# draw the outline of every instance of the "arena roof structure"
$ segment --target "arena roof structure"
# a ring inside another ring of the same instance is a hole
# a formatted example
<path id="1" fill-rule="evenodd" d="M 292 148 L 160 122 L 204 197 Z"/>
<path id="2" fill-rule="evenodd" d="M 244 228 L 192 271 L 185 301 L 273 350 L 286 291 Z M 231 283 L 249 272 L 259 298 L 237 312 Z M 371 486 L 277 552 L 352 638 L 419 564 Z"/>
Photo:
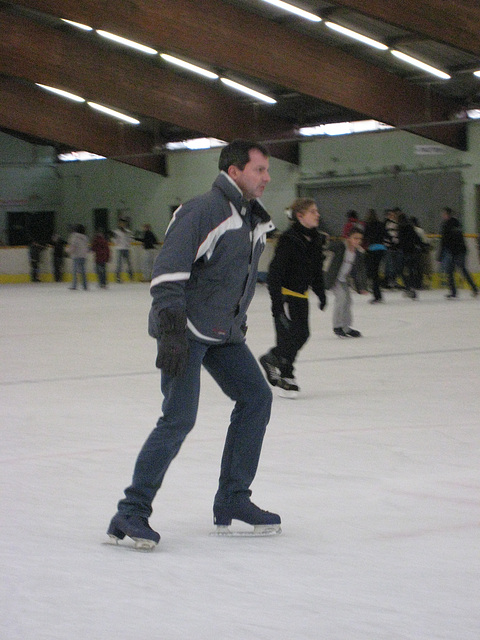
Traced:
<path id="1" fill-rule="evenodd" d="M 413 132 L 450 147 L 465 149 L 467 112 L 480 106 L 480 80 L 473 72 L 480 70 L 480 6 L 468 0 L 402 0 L 347 0 L 334 2 L 259 0 L 26 0 L 0 3 L 0 130 L 64 150 L 85 150 L 160 173 L 164 170 L 164 151 L 168 143 L 199 137 L 228 141 L 241 136 L 268 143 L 273 156 L 297 163 L 301 127 L 369 119 Z M 113 110 L 117 116 L 97 110 L 96 106 Z M 122 116 L 135 119 L 129 122 L 117 119 Z"/>

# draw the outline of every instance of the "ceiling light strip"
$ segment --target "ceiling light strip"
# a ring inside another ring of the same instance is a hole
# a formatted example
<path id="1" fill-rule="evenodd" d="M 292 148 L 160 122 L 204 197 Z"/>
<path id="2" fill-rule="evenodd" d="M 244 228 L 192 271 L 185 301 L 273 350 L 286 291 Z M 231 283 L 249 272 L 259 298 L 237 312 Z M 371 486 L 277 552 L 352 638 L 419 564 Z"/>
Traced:
<path id="1" fill-rule="evenodd" d="M 321 18 L 318 16 L 309 12 L 294 6 L 281 0 L 262 0 L 265 2 L 278 8 L 279 8 L 313 22 L 320 22 Z"/>
<path id="2" fill-rule="evenodd" d="M 221 82 L 234 89 L 258 99 L 264 102 L 271 104 L 276 104 L 276 100 L 268 96 L 250 88 L 231 80 L 227 78 L 221 77 Z"/>
<path id="3" fill-rule="evenodd" d="M 160 56 L 161 58 L 170 63 L 181 67 L 210 79 L 218 79 L 218 75 L 212 72 L 190 63 L 175 57 L 168 54 L 161 53 Z"/>
<path id="4" fill-rule="evenodd" d="M 96 30 L 96 33 L 102 37 L 114 41 L 118 43 L 140 51 L 149 55 L 153 55 L 158 53 L 155 49 L 133 41 L 103 30 Z"/>
<path id="5" fill-rule="evenodd" d="M 91 31 L 94 29 L 93 28 L 87 25 L 69 20 L 67 19 L 61 18 L 62 21 L 72 26 L 81 30 L 87 31 Z"/>
<path id="6" fill-rule="evenodd" d="M 81 97 L 67 91 L 39 83 L 34 83 L 38 86 L 48 91 L 61 96 L 70 100 L 81 103 L 81 102 L 85 102 L 85 99 Z"/>
<path id="7" fill-rule="evenodd" d="M 140 124 L 140 121 L 132 117 L 116 111 L 112 109 L 91 101 L 87 101 L 87 104 L 94 109 L 101 112 L 131 124 L 137 125 Z"/>
<path id="8" fill-rule="evenodd" d="M 447 80 L 451 78 L 450 75 L 423 62 L 404 53 L 397 50 L 390 50 L 393 55 L 398 58 L 409 64 L 429 73 L 439 78 Z"/>
<path id="9" fill-rule="evenodd" d="M 328 21 L 324 23 L 327 27 L 346 36 L 361 42 L 367 45 L 375 48 L 379 50 L 388 50 L 388 46 L 380 42 L 354 31 L 332 22 Z"/>

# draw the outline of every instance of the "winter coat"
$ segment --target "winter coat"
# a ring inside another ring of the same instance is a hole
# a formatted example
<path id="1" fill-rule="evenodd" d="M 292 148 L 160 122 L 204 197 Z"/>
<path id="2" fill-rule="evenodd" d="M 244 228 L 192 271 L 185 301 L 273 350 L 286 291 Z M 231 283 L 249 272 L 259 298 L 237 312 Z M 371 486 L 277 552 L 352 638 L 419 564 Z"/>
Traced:
<path id="1" fill-rule="evenodd" d="M 418 254 L 422 251 L 423 245 L 422 241 L 416 232 L 412 224 L 407 222 L 399 224 L 398 231 L 398 248 L 402 251 L 404 255 L 413 255 Z"/>
<path id="2" fill-rule="evenodd" d="M 72 259 L 77 258 L 86 258 L 88 254 L 89 250 L 89 242 L 88 238 L 85 234 L 74 232 L 69 236 L 68 243 L 68 248 L 67 250 L 69 255 Z"/>
<path id="3" fill-rule="evenodd" d="M 373 220 L 366 223 L 364 230 L 363 244 L 364 248 L 371 251 L 382 250 L 386 249 L 384 242 L 385 228 L 383 223 L 379 220 Z"/>
<path id="4" fill-rule="evenodd" d="M 329 246 L 329 250 L 333 255 L 327 269 L 324 273 L 325 289 L 331 289 L 335 284 L 344 259 L 346 248 L 346 243 L 342 241 L 338 241 Z M 352 268 L 348 276 L 348 281 L 351 282 L 355 290 L 359 293 L 366 290 L 367 284 L 367 280 L 364 259 L 364 254 L 358 249 L 355 250 L 355 259 L 353 263 Z"/>
<path id="5" fill-rule="evenodd" d="M 149 334 L 158 338 L 158 313 L 165 308 L 184 310 L 187 316 L 187 325 L 190 337 L 200 342 L 209 344 L 236 343 L 244 341 L 247 310 L 255 291 L 259 258 L 265 247 L 266 233 L 273 230 L 274 226 L 265 210 L 258 200 L 246 201 L 240 190 L 225 172 L 220 172 L 210 191 L 183 204 L 175 212 L 166 234 L 165 241 L 154 263 L 150 292 L 153 298 L 149 319 Z"/>
<path id="6" fill-rule="evenodd" d="M 132 239 L 132 235 L 130 230 L 125 228 L 121 229 L 122 228 L 118 228 L 113 231 L 115 243 L 117 249 L 122 250 L 129 250 L 131 243 Z"/>
<path id="7" fill-rule="evenodd" d="M 308 230 L 297 221 L 281 235 L 278 241 L 274 257 L 269 268 L 268 285 L 272 303 L 272 312 L 274 316 L 280 315 L 283 310 L 284 295 L 291 295 L 296 293 L 300 297 L 305 297 L 310 286 L 322 302 L 325 298 L 325 290 L 323 278 L 323 246 L 325 242 L 325 235 L 319 233 L 316 229 Z"/>
<path id="8" fill-rule="evenodd" d="M 460 223 L 456 218 L 450 216 L 442 225 L 441 232 L 440 255 L 442 257 L 446 250 L 453 255 L 458 255 L 465 254 L 467 250 Z"/>
<path id="9" fill-rule="evenodd" d="M 110 251 L 108 241 L 102 235 L 96 235 L 93 241 L 91 248 L 95 255 L 95 260 L 97 264 L 104 264 L 109 262 L 110 256 Z"/>

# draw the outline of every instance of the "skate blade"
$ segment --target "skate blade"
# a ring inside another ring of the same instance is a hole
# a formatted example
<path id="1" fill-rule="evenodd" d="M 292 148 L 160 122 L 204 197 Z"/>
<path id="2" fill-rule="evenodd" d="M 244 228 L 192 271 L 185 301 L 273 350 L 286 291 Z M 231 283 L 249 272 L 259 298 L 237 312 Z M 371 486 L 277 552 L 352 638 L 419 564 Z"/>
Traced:
<path id="1" fill-rule="evenodd" d="M 152 551 L 156 548 L 156 544 L 153 540 L 138 538 L 132 538 L 134 543 L 133 545 L 126 543 L 120 544 L 121 540 L 123 540 L 112 534 L 108 534 L 109 540 L 103 544 L 109 545 L 116 546 L 127 549 L 141 551 Z"/>
<path id="2" fill-rule="evenodd" d="M 216 525 L 215 530 L 210 533 L 211 536 L 228 537 L 263 537 L 277 535 L 281 533 L 281 524 L 272 524 L 270 525 L 254 525 L 253 530 L 246 530 L 242 531 L 232 530 L 228 526 L 222 525 Z"/>
<path id="3" fill-rule="evenodd" d="M 156 543 L 152 540 L 148 539 L 138 538 L 135 537 L 131 539 L 134 541 L 135 545 L 135 549 L 145 551 L 151 551 L 155 548 L 157 543 Z"/>
<path id="4" fill-rule="evenodd" d="M 291 390 L 287 390 L 279 388 L 278 389 L 278 396 L 283 398 L 290 399 L 297 399 L 299 394 L 299 391 Z"/>

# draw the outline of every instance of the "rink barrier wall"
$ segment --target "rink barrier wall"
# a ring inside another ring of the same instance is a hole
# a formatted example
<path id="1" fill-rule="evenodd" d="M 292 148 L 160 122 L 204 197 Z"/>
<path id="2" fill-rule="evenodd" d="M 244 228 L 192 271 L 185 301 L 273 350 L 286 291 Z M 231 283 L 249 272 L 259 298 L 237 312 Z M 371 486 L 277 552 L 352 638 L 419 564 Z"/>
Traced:
<path id="1" fill-rule="evenodd" d="M 28 247 L 24 246 L 11 247 L 5 246 L 0 246 L 0 284 L 14 284 L 30 282 L 30 269 Z M 476 284 L 480 287 L 480 267 L 478 238 L 477 234 L 464 234 L 468 250 L 467 257 L 467 268 L 471 272 Z M 440 239 L 439 235 L 429 235 L 432 245 L 430 254 L 432 274 L 428 285 L 433 288 L 445 287 L 445 275 L 440 272 L 439 264 L 436 260 Z M 144 249 L 141 243 L 133 243 L 130 249 L 130 254 L 134 276 L 134 280 L 139 281 L 143 279 L 142 269 Z M 49 246 L 41 254 L 39 278 L 43 282 L 53 282 L 53 267 L 52 250 Z M 274 254 L 276 243 L 276 239 L 269 239 L 260 260 L 258 281 L 265 283 L 269 264 Z M 111 246 L 111 258 L 107 266 L 107 280 L 112 283 L 115 279 L 115 274 L 117 255 L 116 248 Z M 88 282 L 96 282 L 97 278 L 95 270 L 94 256 L 91 252 L 87 258 L 86 266 Z M 65 257 L 63 282 L 71 282 L 72 259 Z M 122 280 L 129 281 L 128 273 L 122 272 Z M 458 276 L 459 287 L 464 286 L 462 279 Z"/>

